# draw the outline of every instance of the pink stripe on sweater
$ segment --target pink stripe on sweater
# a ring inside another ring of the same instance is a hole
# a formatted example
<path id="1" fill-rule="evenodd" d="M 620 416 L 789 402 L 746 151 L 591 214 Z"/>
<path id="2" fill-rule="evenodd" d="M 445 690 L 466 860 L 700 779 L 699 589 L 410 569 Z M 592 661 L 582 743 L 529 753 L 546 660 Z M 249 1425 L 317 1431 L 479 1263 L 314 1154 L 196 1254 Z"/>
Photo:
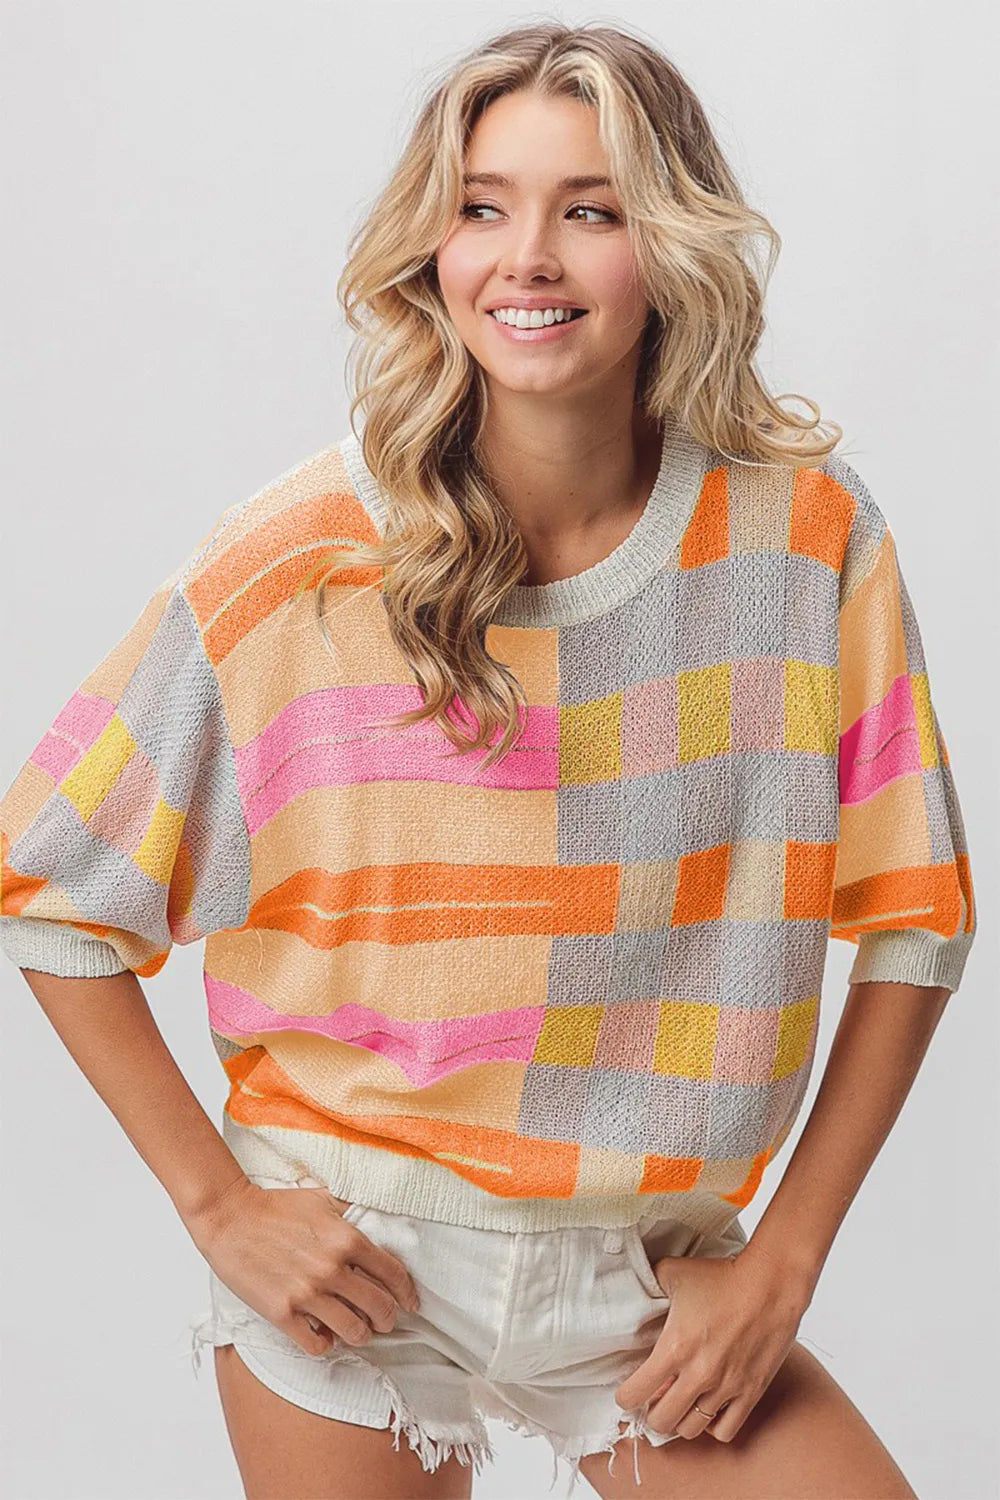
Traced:
<path id="1" fill-rule="evenodd" d="M 922 772 L 921 750 L 910 676 L 901 673 L 880 703 L 866 710 L 840 738 L 839 771 L 840 801 L 843 806 L 867 801 L 898 778 Z"/>
<path id="2" fill-rule="evenodd" d="M 214 1029 L 235 1040 L 259 1034 L 292 1029 L 337 1040 L 380 1054 L 395 1063 L 414 1087 L 424 1086 L 474 1064 L 501 1061 L 530 1062 L 545 1013 L 545 1006 L 508 1009 L 492 1013 L 427 1022 L 407 1022 L 364 1006 L 347 1002 L 325 1016 L 288 1015 L 272 1011 L 245 990 L 205 975 L 210 1023 Z"/>
<path id="3" fill-rule="evenodd" d="M 58 786 L 96 741 L 115 712 L 115 704 L 101 697 L 76 691 L 61 710 L 44 736 L 30 756 L 31 763 L 46 772 Z"/>
<path id="4" fill-rule="evenodd" d="M 482 754 L 459 756 L 441 730 L 430 721 L 396 730 L 381 726 L 377 721 L 420 706 L 423 698 L 415 684 L 340 687 L 320 690 L 296 698 L 253 740 L 235 750 L 237 774 L 251 835 L 303 792 L 322 786 L 343 786 L 377 780 L 411 780 L 523 790 L 556 789 L 559 775 L 558 707 L 532 706 L 527 713 L 524 733 L 512 753 L 484 774 L 478 767 Z"/>

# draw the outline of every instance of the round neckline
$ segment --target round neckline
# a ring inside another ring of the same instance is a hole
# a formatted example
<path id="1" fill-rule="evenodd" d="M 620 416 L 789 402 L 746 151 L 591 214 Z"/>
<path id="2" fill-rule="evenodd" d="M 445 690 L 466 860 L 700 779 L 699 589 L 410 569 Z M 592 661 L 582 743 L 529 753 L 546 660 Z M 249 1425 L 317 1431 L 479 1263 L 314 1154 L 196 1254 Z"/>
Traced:
<path id="1" fill-rule="evenodd" d="M 581 623 L 611 611 L 639 591 L 664 565 L 684 534 L 698 500 L 705 477 L 707 449 L 670 412 L 664 424 L 658 473 L 642 512 L 624 539 L 605 557 L 579 573 L 538 585 L 514 584 L 494 614 L 492 624 L 530 628 L 549 628 Z M 338 444 L 351 480 L 379 535 L 383 535 L 386 509 L 383 497 L 363 458 L 360 440 L 352 433 Z"/>

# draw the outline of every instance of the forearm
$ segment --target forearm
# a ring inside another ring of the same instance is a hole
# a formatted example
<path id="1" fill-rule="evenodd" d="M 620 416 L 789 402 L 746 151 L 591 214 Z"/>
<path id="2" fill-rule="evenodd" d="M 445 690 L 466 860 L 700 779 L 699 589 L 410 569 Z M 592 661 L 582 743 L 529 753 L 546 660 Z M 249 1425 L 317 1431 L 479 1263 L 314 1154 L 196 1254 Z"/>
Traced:
<path id="1" fill-rule="evenodd" d="M 135 974 L 126 972 L 103 978 L 65 978 L 23 968 L 24 978 L 72 1057 L 123 1128 L 136 1149 L 164 1187 L 185 1223 L 191 1229 L 221 1195 L 244 1176 L 231 1151 L 195 1096 L 166 1045 Z"/>
<path id="2" fill-rule="evenodd" d="M 911 1087 L 950 993 L 947 989 L 890 982 L 868 982 L 851 985 L 833 1042 L 828 1063 L 807 1121 L 776 1190 L 746 1247 L 780 1262 L 801 1281 L 808 1301 L 843 1218 L 888 1134 Z"/>

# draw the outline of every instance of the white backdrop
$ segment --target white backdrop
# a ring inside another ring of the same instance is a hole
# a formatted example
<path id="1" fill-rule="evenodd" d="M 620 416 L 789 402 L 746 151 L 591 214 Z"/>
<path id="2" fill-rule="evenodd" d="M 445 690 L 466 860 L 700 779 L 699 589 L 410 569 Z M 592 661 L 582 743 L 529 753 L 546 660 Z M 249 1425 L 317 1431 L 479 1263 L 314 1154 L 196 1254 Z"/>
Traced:
<path id="1" fill-rule="evenodd" d="M 978 898 L 980 935 L 906 1104 L 842 1228 L 799 1332 L 883 1437 L 923 1500 L 979 1500 L 996 1493 L 997 1064 L 996 943 L 996 485 L 987 453 L 997 434 L 996 161 L 985 141 L 997 129 L 995 27 L 985 5 L 912 6 L 900 0 L 703 0 L 696 4 L 627 0 L 617 12 L 481 3 L 351 6 L 315 0 L 36 0 L 3 8 L 5 232 L 0 247 L 4 317 L 3 626 L 0 782 L 5 790 L 67 696 L 132 623 L 153 590 L 228 507 L 346 432 L 345 333 L 333 291 L 348 237 L 400 148 L 433 68 L 502 28 L 527 19 L 628 22 L 662 45 L 699 93 L 749 196 L 783 235 L 759 365 L 774 392 L 805 392 L 846 429 L 843 449 L 888 517 L 921 626 L 935 700 L 962 798 Z M 62 1047 L 17 970 L 2 964 L 3 1492 L 20 1500 L 225 1500 L 242 1494 L 207 1358 L 196 1383 L 188 1358 L 188 1318 L 204 1305 L 207 1270 L 166 1195 Z M 226 1083 L 209 1041 L 197 948 L 175 949 L 164 972 L 144 987 L 169 1045 L 217 1124 Z M 479 1500 L 545 1496 L 552 1471 L 548 1445 L 490 1423 L 500 1461 L 475 1483 Z M 819 1053 L 800 1121 L 742 1221 L 751 1233 L 804 1125 L 826 1062 L 854 949 L 830 944 Z"/>

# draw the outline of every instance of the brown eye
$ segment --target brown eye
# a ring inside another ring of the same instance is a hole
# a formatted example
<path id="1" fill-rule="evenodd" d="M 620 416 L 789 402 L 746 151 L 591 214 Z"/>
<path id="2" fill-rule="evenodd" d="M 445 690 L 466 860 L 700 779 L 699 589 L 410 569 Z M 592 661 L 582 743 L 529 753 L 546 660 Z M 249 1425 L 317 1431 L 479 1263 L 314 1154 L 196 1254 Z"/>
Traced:
<path id="1" fill-rule="evenodd" d="M 611 211 L 596 205 L 576 204 L 570 212 L 580 209 L 586 212 L 601 214 L 613 222 L 618 222 L 618 217 Z"/>

